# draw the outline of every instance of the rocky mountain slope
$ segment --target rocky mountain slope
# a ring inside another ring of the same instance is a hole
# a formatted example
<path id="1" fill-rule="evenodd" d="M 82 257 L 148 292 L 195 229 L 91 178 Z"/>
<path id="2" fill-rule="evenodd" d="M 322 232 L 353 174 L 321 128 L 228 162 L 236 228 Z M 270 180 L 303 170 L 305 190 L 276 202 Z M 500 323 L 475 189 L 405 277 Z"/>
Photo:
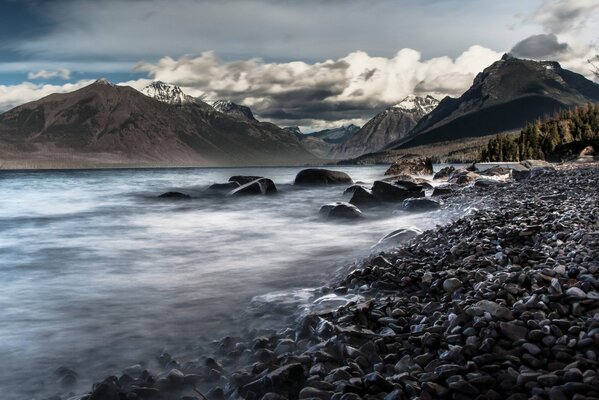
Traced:
<path id="1" fill-rule="evenodd" d="M 502 59 L 496 62 L 477 75 L 471 87 L 458 99 L 447 97 L 442 100 L 436 109 L 420 121 L 407 138 L 398 139 L 386 148 L 409 147 L 463 138 L 482 136 L 517 130 L 541 117 L 553 115 L 558 110 L 592 102 L 599 102 L 599 85 L 574 72 L 562 68 L 558 62 L 524 60 L 505 55 Z"/>
<path id="2" fill-rule="evenodd" d="M 253 122 L 257 122 L 250 108 L 246 106 L 240 105 L 228 100 L 218 100 L 211 105 L 218 111 L 231 116 L 239 119 Z"/>
<path id="3" fill-rule="evenodd" d="M 161 81 L 155 81 L 141 90 L 142 93 L 159 101 L 174 105 L 180 105 L 197 102 L 195 98 L 184 93 L 183 92 L 180 87 L 173 85 L 167 84 Z"/>
<path id="4" fill-rule="evenodd" d="M 378 114 L 369 121 L 357 132 L 349 139 L 344 143 L 338 146 L 331 154 L 336 158 L 350 158 L 373 152 L 380 150 L 390 143 L 404 139 L 417 124 L 420 119 L 434 110 L 439 103 L 436 99 L 431 96 L 422 97 L 410 95 L 399 103 L 385 110 Z"/>
<path id="5" fill-rule="evenodd" d="M 335 150 L 337 146 L 341 145 L 351 138 L 360 129 L 357 125 L 350 124 L 350 125 L 327 129 L 320 131 L 305 134 L 301 132 L 300 128 L 296 126 L 283 128 L 297 136 L 304 147 L 313 154 L 323 159 L 334 158 Z"/>
<path id="6" fill-rule="evenodd" d="M 127 86 L 116 86 L 101 80 L 71 93 L 50 95 L 39 100 L 19 106 L 0 115 L 0 158 L 4 164 L 45 167 L 69 167 L 123 165 L 256 165 L 291 164 L 312 162 L 316 159 L 303 148 L 294 135 L 272 124 L 244 121 L 217 111 L 203 102 L 190 101 L 188 97 L 174 89 L 155 85 L 146 92 L 164 100 L 159 101 Z"/>

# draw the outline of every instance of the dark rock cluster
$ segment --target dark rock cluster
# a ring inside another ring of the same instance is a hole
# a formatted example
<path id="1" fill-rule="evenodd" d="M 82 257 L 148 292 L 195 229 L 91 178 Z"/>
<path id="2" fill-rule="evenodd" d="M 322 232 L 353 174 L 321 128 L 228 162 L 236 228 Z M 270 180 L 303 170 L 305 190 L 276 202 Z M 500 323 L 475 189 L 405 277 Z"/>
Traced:
<path id="1" fill-rule="evenodd" d="M 599 166 L 563 167 L 499 185 L 470 186 L 446 195 L 446 202 L 474 204 L 479 208 L 452 223 L 424 233 L 416 232 L 407 244 L 365 260 L 334 285 L 321 288 L 321 295 L 336 293 L 350 300 L 335 311 L 304 315 L 289 329 L 263 334 L 255 332 L 248 338 L 225 338 L 217 343 L 213 357 L 184 362 L 176 361 L 168 355 L 161 355 L 162 374 L 152 374 L 139 366 L 96 385 L 86 400 L 155 399 L 215 400 L 232 399 L 327 399 L 342 400 L 373 399 L 509 399 L 599 399 Z"/>

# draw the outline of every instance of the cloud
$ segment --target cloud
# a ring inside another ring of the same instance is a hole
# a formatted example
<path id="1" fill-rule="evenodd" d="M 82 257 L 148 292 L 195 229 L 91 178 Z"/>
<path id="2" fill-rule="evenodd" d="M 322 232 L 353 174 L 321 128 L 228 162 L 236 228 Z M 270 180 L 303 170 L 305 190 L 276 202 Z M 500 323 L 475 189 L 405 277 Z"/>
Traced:
<path id="1" fill-rule="evenodd" d="M 15 85 L 0 85 L 0 112 L 7 110 L 27 102 L 34 101 L 54 93 L 63 93 L 70 92 L 91 84 L 94 80 L 82 80 L 74 83 L 66 83 L 63 85 L 39 84 L 30 82 L 25 82 Z"/>
<path id="2" fill-rule="evenodd" d="M 363 121 L 382 109 L 401 100 L 410 93 L 431 94 L 440 97 L 447 95 L 458 96 L 470 86 L 475 75 L 500 57 L 501 53 L 479 46 L 472 46 L 456 58 L 440 57 L 423 60 L 420 52 L 412 49 L 402 49 L 391 57 L 374 57 L 363 51 L 353 52 L 339 59 L 311 63 L 299 61 L 275 63 L 254 59 L 226 62 L 213 52 L 206 52 L 197 57 L 163 58 L 156 63 L 139 63 L 135 70 L 147 72 L 151 78 L 179 85 L 189 94 L 213 100 L 224 98 L 250 106 L 258 116 L 283 125 L 319 125 L 339 121 Z"/>
<path id="3" fill-rule="evenodd" d="M 55 70 L 50 70 L 42 69 L 35 72 L 29 72 L 27 78 L 30 80 L 57 78 L 65 80 L 70 80 L 71 71 L 64 68 Z"/>
<path id="4" fill-rule="evenodd" d="M 45 21 L 43 34 L 14 39 L 11 43 L 13 50 L 41 59 L 60 59 L 64 61 L 75 59 L 103 60 L 108 59 L 155 60 L 166 55 L 177 57 L 213 50 L 226 59 L 243 59 L 256 56 L 271 60 L 304 60 L 311 61 L 341 57 L 357 49 L 373 54 L 390 57 L 395 49 L 406 47 L 424 49 L 426 57 L 444 55 L 457 56 L 463 49 L 472 44 L 473 37 L 485 47 L 504 49 L 523 36 L 524 26 L 507 31 L 505 25 L 515 21 L 513 8 L 523 9 L 522 0 L 506 0 L 499 2 L 488 0 L 476 1 L 448 0 L 423 2 L 411 0 L 379 0 L 372 2 L 357 0 L 307 0 L 299 1 L 277 0 L 155 0 L 133 1 L 111 0 L 62 0 L 37 3 L 37 7 Z"/>
<path id="5" fill-rule="evenodd" d="M 540 59 L 547 59 L 558 56 L 560 53 L 564 53 L 569 47 L 567 43 L 560 43 L 556 35 L 554 34 L 537 34 L 529 37 L 517 43 L 510 51 L 514 56 L 525 58 Z"/>
<path id="6" fill-rule="evenodd" d="M 595 0 L 545 0 L 534 14 L 532 19 L 543 26 L 546 31 L 555 33 L 557 34 L 583 30 L 589 21 L 596 23 L 597 19 L 597 12 L 599 12 L 599 1 Z"/>

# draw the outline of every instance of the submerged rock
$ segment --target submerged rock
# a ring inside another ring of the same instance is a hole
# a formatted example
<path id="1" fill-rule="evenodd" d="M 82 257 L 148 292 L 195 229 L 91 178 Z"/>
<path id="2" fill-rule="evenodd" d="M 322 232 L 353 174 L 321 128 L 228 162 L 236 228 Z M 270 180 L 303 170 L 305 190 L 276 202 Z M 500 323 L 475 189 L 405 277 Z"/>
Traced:
<path id="1" fill-rule="evenodd" d="M 229 182 L 236 182 L 240 185 L 244 185 L 259 179 L 264 178 L 261 176 L 232 176 L 229 178 Z"/>
<path id="2" fill-rule="evenodd" d="M 231 182 L 223 183 L 215 183 L 209 186 L 208 188 L 212 190 L 232 190 L 241 186 L 239 182 L 235 181 L 229 181 Z"/>
<path id="3" fill-rule="evenodd" d="M 353 183 L 351 177 L 347 174 L 341 171 L 336 171 L 325 169 L 311 168 L 300 171 L 296 176 L 294 184 L 299 185 L 311 185 L 344 184 L 349 184 Z"/>
<path id="4" fill-rule="evenodd" d="M 344 202 L 337 202 L 323 205 L 320 210 L 320 214 L 326 218 L 331 219 L 352 219 L 361 218 L 363 215 L 361 211 L 357 207 L 352 204 Z"/>
<path id="5" fill-rule="evenodd" d="M 265 178 L 260 178 L 250 182 L 241 186 L 234 190 L 229 193 L 230 196 L 249 195 L 260 195 L 273 194 L 277 192 L 277 188 L 272 180 Z"/>
<path id="6" fill-rule="evenodd" d="M 443 168 L 434 174 L 433 179 L 435 180 L 448 179 L 451 174 L 455 171 L 455 167 L 451 166 L 448 166 Z"/>
<path id="7" fill-rule="evenodd" d="M 192 198 L 188 195 L 180 192 L 167 192 L 157 196 L 162 199 L 179 200 L 187 200 Z"/>
<path id="8" fill-rule="evenodd" d="M 366 206 L 367 207 L 377 205 L 379 201 L 376 196 L 375 197 L 371 191 L 362 187 L 356 187 L 351 198 L 349 202 L 354 205 L 360 207 Z"/>

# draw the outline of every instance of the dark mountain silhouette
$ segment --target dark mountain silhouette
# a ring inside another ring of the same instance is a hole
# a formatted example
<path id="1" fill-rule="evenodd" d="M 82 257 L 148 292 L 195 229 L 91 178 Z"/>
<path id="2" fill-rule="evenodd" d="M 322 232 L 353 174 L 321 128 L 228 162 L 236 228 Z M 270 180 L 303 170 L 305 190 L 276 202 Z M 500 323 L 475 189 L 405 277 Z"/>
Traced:
<path id="1" fill-rule="evenodd" d="M 400 139 L 387 146 L 388 149 L 412 147 L 470 137 L 477 137 L 517 130 L 541 117 L 553 115 L 556 111 L 578 105 L 599 101 L 599 85 L 574 72 L 561 68 L 558 62 L 524 60 L 505 55 L 502 59 L 496 62 L 477 75 L 471 87 L 458 99 L 446 97 L 433 112 L 420 120 L 408 137 Z"/>
<path id="2" fill-rule="evenodd" d="M 54 94 L 17 107 L 0 115 L 0 162 L 24 162 L 33 165 L 74 167 L 104 165 L 279 165 L 312 162 L 316 159 L 302 147 L 298 139 L 292 134 L 272 124 L 253 121 L 244 121 L 217 111 L 205 103 L 198 101 L 173 104 L 156 100 L 130 87 L 113 85 L 103 79 L 74 92 L 63 94 Z"/>

